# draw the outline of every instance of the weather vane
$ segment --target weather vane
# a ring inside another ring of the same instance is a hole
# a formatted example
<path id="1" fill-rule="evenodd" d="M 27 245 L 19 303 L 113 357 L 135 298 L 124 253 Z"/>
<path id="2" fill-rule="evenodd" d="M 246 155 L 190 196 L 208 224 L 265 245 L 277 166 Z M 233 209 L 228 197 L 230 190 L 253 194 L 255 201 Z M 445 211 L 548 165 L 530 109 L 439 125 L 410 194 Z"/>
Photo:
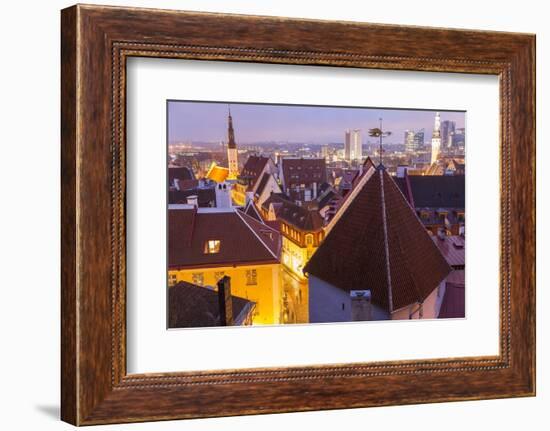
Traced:
<path id="1" fill-rule="evenodd" d="M 392 131 L 384 131 L 382 125 L 382 118 L 378 118 L 380 123 L 379 128 L 373 128 L 369 129 L 369 136 L 374 137 L 378 137 L 379 139 L 379 162 L 381 166 L 382 164 L 383 145 L 382 147 L 383 138 L 391 135 Z"/>

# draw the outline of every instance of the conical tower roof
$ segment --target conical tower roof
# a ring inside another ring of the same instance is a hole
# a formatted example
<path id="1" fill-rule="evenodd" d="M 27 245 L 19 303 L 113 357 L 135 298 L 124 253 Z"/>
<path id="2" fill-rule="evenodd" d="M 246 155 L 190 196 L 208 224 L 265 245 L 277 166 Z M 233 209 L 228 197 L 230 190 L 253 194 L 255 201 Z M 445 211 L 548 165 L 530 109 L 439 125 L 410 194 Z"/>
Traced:
<path id="1" fill-rule="evenodd" d="M 340 210 L 327 236 L 305 267 L 304 271 L 333 285 L 344 290 L 371 290 L 372 302 L 391 313 L 410 304 L 424 301 L 427 297 L 451 271 L 451 269 L 395 183 L 382 165 L 375 168 L 371 166 L 366 174 L 361 179 L 349 200 Z"/>

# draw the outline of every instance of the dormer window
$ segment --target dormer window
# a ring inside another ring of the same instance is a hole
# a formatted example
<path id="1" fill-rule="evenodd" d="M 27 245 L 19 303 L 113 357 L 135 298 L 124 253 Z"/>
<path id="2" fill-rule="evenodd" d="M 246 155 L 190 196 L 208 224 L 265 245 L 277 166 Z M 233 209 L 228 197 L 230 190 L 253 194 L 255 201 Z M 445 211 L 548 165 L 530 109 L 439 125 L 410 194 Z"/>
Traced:
<path id="1" fill-rule="evenodd" d="M 221 244 L 220 240 L 209 240 L 205 242 L 204 251 L 205 254 L 214 254 L 219 253 Z"/>

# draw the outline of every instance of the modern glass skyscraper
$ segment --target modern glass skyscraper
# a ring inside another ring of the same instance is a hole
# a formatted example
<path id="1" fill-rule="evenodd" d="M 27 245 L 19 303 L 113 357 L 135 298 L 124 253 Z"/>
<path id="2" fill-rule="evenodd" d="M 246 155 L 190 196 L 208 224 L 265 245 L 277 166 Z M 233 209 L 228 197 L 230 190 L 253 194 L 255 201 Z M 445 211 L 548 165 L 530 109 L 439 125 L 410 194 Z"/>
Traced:
<path id="1" fill-rule="evenodd" d="M 346 129 L 345 133 L 344 150 L 344 158 L 347 162 L 351 160 L 351 131 Z"/>
<path id="2" fill-rule="evenodd" d="M 351 160 L 355 160 L 360 161 L 362 160 L 362 145 L 361 132 L 359 129 L 355 129 L 352 131 L 351 140 Z"/>
<path id="3" fill-rule="evenodd" d="M 446 148 L 450 148 L 452 145 L 452 135 L 455 131 L 456 124 L 455 121 L 446 120 L 441 122 L 441 137 L 442 147 Z"/>

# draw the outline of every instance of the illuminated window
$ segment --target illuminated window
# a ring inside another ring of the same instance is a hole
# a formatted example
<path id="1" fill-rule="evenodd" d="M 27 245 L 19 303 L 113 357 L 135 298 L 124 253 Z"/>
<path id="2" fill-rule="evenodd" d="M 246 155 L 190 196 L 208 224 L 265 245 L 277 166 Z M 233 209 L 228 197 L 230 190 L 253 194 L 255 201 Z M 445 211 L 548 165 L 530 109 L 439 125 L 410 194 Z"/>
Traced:
<path id="1" fill-rule="evenodd" d="M 174 286 L 177 282 L 177 278 L 176 274 L 172 273 L 169 273 L 168 276 L 168 285 L 170 286 Z"/>
<path id="2" fill-rule="evenodd" d="M 246 273 L 246 284 L 249 285 L 257 285 L 257 273 L 256 269 L 251 269 L 253 270 L 247 270 Z"/>
<path id="3" fill-rule="evenodd" d="M 306 244 L 306 245 L 310 246 L 313 245 L 313 236 L 312 234 L 308 234 L 305 236 Z"/>
<path id="4" fill-rule="evenodd" d="M 204 274 L 202 273 L 192 273 L 192 283 L 201 286 L 205 285 L 204 284 Z"/>
<path id="5" fill-rule="evenodd" d="M 220 240 L 209 240 L 205 242 L 204 251 L 205 254 L 212 254 L 219 253 L 220 249 Z"/>

